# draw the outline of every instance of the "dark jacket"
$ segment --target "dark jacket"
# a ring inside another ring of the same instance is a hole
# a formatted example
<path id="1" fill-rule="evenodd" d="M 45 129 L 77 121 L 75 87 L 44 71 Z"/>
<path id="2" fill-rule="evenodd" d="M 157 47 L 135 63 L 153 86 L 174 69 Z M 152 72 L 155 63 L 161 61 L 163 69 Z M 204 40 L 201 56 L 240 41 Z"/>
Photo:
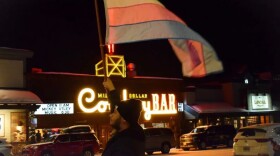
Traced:
<path id="1" fill-rule="evenodd" d="M 105 148 L 103 153 L 102 156 L 144 156 L 145 154 L 145 138 L 143 130 L 141 126 L 139 125 L 134 125 L 127 129 L 114 135 L 107 143 L 106 148 Z"/>
<path id="2" fill-rule="evenodd" d="M 139 124 L 134 124 L 136 125 L 130 125 L 130 127 L 129 128 L 117 133 L 108 141 L 106 146 L 103 152 L 102 156 L 144 156 L 145 154 L 145 137 L 144 132 L 142 128 Z M 117 91 L 115 90 L 108 93 L 108 100 L 111 105 L 111 112 L 113 112 L 115 107 L 120 101 L 120 97 Z"/>

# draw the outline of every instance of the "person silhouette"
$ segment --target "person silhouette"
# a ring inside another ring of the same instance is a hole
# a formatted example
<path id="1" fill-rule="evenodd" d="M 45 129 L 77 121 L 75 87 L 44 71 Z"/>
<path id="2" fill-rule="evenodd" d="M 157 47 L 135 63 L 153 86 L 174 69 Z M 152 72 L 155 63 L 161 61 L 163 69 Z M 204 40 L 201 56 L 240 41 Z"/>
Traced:
<path id="1" fill-rule="evenodd" d="M 40 132 L 41 131 L 37 130 L 36 137 L 36 142 L 41 142 L 42 137 Z"/>
<path id="2" fill-rule="evenodd" d="M 105 148 L 102 154 L 102 156 L 145 156 L 145 137 L 143 129 L 138 122 L 139 117 L 142 110 L 142 104 L 140 100 L 134 99 L 129 99 L 124 101 L 120 101 L 119 95 L 114 86 L 111 80 L 108 77 L 103 83 L 104 87 L 108 92 L 108 100 L 111 106 L 111 112 L 109 116 L 110 120 L 110 124 L 113 130 L 112 135 L 110 139 L 107 143 Z"/>

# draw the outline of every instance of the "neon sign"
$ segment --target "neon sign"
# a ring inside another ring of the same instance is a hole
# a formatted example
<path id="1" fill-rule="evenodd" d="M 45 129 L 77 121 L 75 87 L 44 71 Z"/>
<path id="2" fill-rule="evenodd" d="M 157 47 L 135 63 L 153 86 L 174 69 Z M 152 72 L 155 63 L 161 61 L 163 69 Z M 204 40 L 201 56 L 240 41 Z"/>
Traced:
<path id="1" fill-rule="evenodd" d="M 144 116 L 146 120 L 150 120 L 151 119 L 151 115 L 155 114 L 176 114 L 177 112 L 175 105 L 176 100 L 175 99 L 175 95 L 173 94 L 161 94 L 161 98 L 159 95 L 160 94 L 152 94 L 152 103 L 151 105 L 150 101 L 142 101 L 142 106 L 145 112 Z M 160 101 L 161 99 L 161 103 Z M 152 105 L 152 109 L 151 107 Z"/>
<path id="2" fill-rule="evenodd" d="M 81 91 L 78 96 L 78 104 L 82 111 L 87 112 L 85 113 L 89 113 L 96 112 L 98 110 L 100 112 L 105 112 L 107 109 L 108 107 L 110 110 L 110 106 L 108 102 L 109 101 L 99 101 L 96 105 L 92 107 L 86 106 L 85 105 L 83 101 L 83 97 L 85 97 L 85 99 L 86 105 L 90 105 L 95 99 L 95 92 L 90 88 L 85 88 L 82 90 Z M 88 95 L 90 96 L 86 96 L 86 94 Z"/>
<path id="3" fill-rule="evenodd" d="M 146 120 L 150 120 L 152 115 L 167 114 L 175 114 L 177 113 L 176 104 L 176 98 L 175 94 L 159 94 L 155 93 L 151 94 L 151 101 L 144 100 L 148 98 L 148 94 L 142 94 L 128 93 L 126 89 L 125 88 L 122 92 L 122 98 L 123 100 L 127 100 L 129 98 L 137 98 L 141 99 L 144 113 L 144 117 Z M 93 89 L 89 88 L 85 88 L 80 91 L 80 92 L 78 96 L 78 104 L 80 108 L 83 112 L 89 113 L 100 112 L 105 112 L 110 109 L 110 105 L 107 100 L 96 100 L 97 98 L 106 97 L 108 96 L 104 93 L 98 93 L 98 95 L 96 99 L 96 95 Z M 99 101 L 97 102 L 94 101 Z"/>
<path id="4" fill-rule="evenodd" d="M 105 56 L 106 72 L 108 76 L 112 75 L 117 76 L 126 77 L 126 65 L 125 63 L 124 56 L 120 55 L 110 55 L 106 54 Z M 96 76 L 104 76 L 103 64 L 103 60 L 100 60 L 95 66 Z"/>

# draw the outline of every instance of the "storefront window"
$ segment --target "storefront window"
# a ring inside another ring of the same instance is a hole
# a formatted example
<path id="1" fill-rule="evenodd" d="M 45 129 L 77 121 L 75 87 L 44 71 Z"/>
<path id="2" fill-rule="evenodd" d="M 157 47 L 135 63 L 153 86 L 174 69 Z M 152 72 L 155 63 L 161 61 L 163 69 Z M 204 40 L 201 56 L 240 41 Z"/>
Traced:
<path id="1" fill-rule="evenodd" d="M 238 120 L 234 120 L 234 128 L 237 129 L 238 127 Z"/>
<path id="2" fill-rule="evenodd" d="M 26 140 L 26 113 L 24 112 L 11 112 L 11 141 L 14 142 L 25 142 Z"/>
<path id="3" fill-rule="evenodd" d="M 5 119 L 5 115 L 4 114 L 0 114 L 0 137 L 4 137 L 5 135 L 4 127 L 5 128 L 4 126 L 5 124 L 4 123 Z"/>
<path id="4" fill-rule="evenodd" d="M 247 119 L 248 125 L 249 127 L 249 125 L 253 125 L 258 123 L 258 116 L 249 116 Z"/>

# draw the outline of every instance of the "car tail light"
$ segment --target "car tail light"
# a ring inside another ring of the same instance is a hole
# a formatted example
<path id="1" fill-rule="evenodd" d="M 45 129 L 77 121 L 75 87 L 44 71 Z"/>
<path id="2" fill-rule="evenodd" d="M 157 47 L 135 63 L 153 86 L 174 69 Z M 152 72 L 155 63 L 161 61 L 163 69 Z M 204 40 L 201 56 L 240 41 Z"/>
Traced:
<path id="1" fill-rule="evenodd" d="M 101 145 L 99 143 L 95 142 L 93 148 L 94 153 L 96 153 L 100 151 L 100 149 Z"/>

